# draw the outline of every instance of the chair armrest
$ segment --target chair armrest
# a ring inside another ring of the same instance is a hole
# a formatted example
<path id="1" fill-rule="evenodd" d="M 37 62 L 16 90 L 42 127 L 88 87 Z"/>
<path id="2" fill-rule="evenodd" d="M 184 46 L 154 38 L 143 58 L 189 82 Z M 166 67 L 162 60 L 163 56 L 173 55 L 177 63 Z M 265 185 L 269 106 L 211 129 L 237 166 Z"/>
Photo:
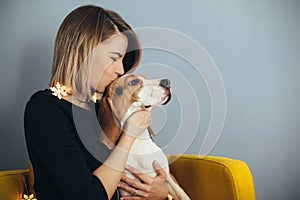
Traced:
<path id="1" fill-rule="evenodd" d="M 245 162 L 238 160 L 223 157 L 188 155 L 168 155 L 170 170 L 181 186 L 193 200 L 201 199 L 202 200 L 255 200 L 255 195 L 254 186 L 250 170 Z"/>
<path id="2" fill-rule="evenodd" d="M 27 181 L 29 170 L 10 170 L 8 171 L 0 171 L 0 199 L 7 200 L 15 200 L 19 199 L 21 200 L 25 191 L 25 182 Z"/>

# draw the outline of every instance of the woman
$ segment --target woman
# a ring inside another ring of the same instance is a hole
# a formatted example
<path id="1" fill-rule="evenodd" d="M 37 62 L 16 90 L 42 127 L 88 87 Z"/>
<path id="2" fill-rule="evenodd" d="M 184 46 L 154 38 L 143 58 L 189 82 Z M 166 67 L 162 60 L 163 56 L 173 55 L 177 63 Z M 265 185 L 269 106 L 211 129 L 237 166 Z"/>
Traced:
<path id="1" fill-rule="evenodd" d="M 114 79 L 137 67 L 140 57 L 139 43 L 136 36 L 128 24 L 116 13 L 96 6 L 88 5 L 73 10 L 63 21 L 56 36 L 50 88 L 36 92 L 27 103 L 24 116 L 24 124 L 28 153 L 34 169 L 35 180 L 34 187 L 39 200 L 52 200 L 83 199 L 87 200 L 118 199 L 117 186 L 134 195 L 130 197 L 122 197 L 122 199 L 166 199 L 168 191 L 165 174 L 158 164 L 154 162 L 153 166 L 158 175 L 153 178 L 141 173 L 130 167 L 125 168 L 139 178 L 140 182 L 122 176 L 129 151 L 136 137 L 148 127 L 150 122 L 150 112 L 140 111 L 132 115 L 126 123 L 123 132 L 115 148 L 109 149 L 102 143 L 98 144 L 98 151 L 103 159 L 96 159 L 84 146 L 79 132 L 93 133 L 97 134 L 99 130 L 92 121 L 95 117 L 95 105 L 91 100 L 95 94 L 100 94 L 104 92 L 106 86 L 110 84 Z M 75 112 L 80 118 L 80 126 L 74 118 Z"/>

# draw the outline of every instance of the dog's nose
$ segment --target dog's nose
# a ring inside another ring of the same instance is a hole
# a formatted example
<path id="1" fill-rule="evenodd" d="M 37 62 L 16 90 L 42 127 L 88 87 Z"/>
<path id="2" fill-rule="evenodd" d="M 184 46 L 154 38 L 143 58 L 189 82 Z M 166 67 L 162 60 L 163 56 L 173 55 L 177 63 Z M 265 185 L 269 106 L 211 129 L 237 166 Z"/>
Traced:
<path id="1" fill-rule="evenodd" d="M 162 79 L 159 84 L 160 86 L 170 89 L 170 80 L 168 79 Z"/>

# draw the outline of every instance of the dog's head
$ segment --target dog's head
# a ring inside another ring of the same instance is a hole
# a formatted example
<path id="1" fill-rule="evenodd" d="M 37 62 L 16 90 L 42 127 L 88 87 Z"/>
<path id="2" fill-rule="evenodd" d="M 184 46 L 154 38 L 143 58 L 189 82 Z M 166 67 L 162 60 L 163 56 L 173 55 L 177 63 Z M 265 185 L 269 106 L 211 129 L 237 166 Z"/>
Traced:
<path id="1" fill-rule="evenodd" d="M 114 80 L 106 89 L 101 100 L 98 114 L 99 122 L 103 129 L 103 123 L 107 124 L 107 121 L 111 114 L 116 118 L 120 126 L 122 127 L 124 123 L 131 114 L 137 111 L 142 110 L 148 110 L 150 111 L 154 108 L 161 105 L 167 104 L 171 98 L 170 86 L 170 82 L 168 79 L 164 79 L 148 80 L 141 76 L 134 74 L 127 74 Z"/>

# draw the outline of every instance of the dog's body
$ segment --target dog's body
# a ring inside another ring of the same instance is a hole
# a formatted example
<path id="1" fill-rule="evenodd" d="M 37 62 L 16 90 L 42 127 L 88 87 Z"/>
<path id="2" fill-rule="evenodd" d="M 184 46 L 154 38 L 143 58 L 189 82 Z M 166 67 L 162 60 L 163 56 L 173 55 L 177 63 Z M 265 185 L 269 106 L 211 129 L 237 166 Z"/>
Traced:
<path id="1" fill-rule="evenodd" d="M 98 117 L 102 130 L 107 138 L 113 143 L 117 140 L 110 138 L 110 135 L 119 135 L 120 132 L 130 115 L 140 110 L 147 110 L 151 111 L 154 107 L 166 104 L 171 99 L 170 86 L 170 81 L 166 79 L 158 80 L 147 80 L 140 76 L 132 74 L 127 74 L 117 79 L 110 84 L 101 100 L 98 115 Z M 128 157 L 127 164 L 132 166 L 142 172 L 154 177 L 156 174 L 151 163 L 155 160 L 163 167 L 167 175 L 167 182 L 172 196 L 179 200 L 186 200 L 190 199 L 185 193 L 174 181 L 169 174 L 168 160 L 163 152 L 152 140 L 151 135 L 147 129 L 138 137 L 136 139 L 131 149 Z M 132 174 L 125 171 L 126 176 L 137 179 Z M 129 194 L 124 191 L 120 191 L 122 196 L 128 196 Z"/>

